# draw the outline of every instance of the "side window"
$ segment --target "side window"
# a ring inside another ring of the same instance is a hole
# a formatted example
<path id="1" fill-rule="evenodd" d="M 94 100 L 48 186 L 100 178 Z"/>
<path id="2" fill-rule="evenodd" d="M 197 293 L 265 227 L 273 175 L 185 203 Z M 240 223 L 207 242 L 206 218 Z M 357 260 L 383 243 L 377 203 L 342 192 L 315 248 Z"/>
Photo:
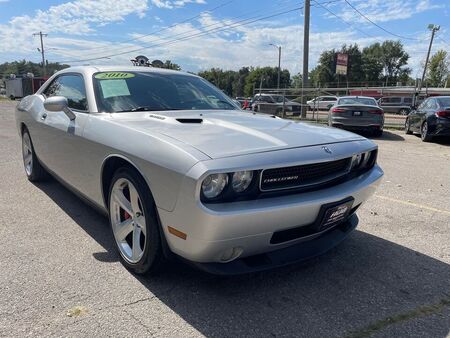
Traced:
<path id="1" fill-rule="evenodd" d="M 438 107 L 436 101 L 433 99 L 429 101 L 429 104 L 428 109 L 437 109 Z"/>
<path id="2" fill-rule="evenodd" d="M 55 79 L 44 92 L 47 97 L 56 96 L 62 96 L 66 97 L 68 101 L 69 107 L 76 110 L 87 111 L 88 109 L 87 103 L 86 92 L 83 77 L 80 75 L 75 75 L 70 74 L 66 75 L 62 75 Z"/>
<path id="3" fill-rule="evenodd" d="M 426 100 L 424 101 L 419 105 L 418 110 L 420 110 L 427 109 L 427 108 L 429 101 L 430 100 Z"/>
<path id="4" fill-rule="evenodd" d="M 413 103 L 412 102 L 412 98 L 410 97 L 406 97 L 402 100 L 404 100 L 404 103 L 409 104 Z"/>

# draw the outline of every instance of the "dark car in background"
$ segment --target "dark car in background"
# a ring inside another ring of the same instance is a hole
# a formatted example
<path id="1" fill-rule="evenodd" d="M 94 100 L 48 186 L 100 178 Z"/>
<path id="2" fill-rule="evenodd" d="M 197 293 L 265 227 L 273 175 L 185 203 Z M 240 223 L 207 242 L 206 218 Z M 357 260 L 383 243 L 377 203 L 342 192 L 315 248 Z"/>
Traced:
<path id="1" fill-rule="evenodd" d="M 329 125 L 335 127 L 351 130 L 370 131 L 376 136 L 381 136 L 383 132 L 384 122 L 384 111 L 377 104 L 376 100 L 372 97 L 358 96 L 346 96 L 344 97 L 340 97 L 335 105 L 329 110 Z"/>
<path id="2" fill-rule="evenodd" d="M 403 115 L 408 115 L 412 109 L 413 101 L 412 96 L 403 97 L 401 96 L 386 96 L 388 97 L 383 97 L 378 100 L 378 104 L 385 112 L 398 114 Z"/>
<path id="3" fill-rule="evenodd" d="M 405 123 L 405 131 L 407 135 L 416 132 L 420 133 L 422 141 L 429 142 L 438 136 L 445 136 L 450 137 L 450 96 L 443 96 L 439 97 L 431 97 L 422 102 L 417 109 L 412 111 L 407 117 Z"/>
<path id="4" fill-rule="evenodd" d="M 296 116 L 300 115 L 301 111 L 301 103 L 289 100 L 289 99 L 282 95 L 276 94 L 256 94 L 252 100 L 251 107 L 253 111 L 281 116 L 284 110 L 287 115 L 291 115 Z"/>

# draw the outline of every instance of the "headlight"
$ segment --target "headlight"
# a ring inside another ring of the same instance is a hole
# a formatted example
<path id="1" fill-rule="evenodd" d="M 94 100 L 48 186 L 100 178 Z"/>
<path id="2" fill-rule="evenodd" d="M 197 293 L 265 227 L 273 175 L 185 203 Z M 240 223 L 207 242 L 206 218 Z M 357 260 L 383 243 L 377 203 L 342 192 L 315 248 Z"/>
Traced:
<path id="1" fill-rule="evenodd" d="M 361 153 L 353 155 L 352 160 L 351 168 L 357 168 L 361 164 L 363 157 Z"/>
<path id="2" fill-rule="evenodd" d="M 206 198 L 211 199 L 216 197 L 223 191 L 226 186 L 228 182 L 228 175 L 226 174 L 212 174 L 208 176 L 207 176 L 202 183 L 202 190 L 203 194 Z"/>
<path id="3" fill-rule="evenodd" d="M 249 186 L 252 181 L 253 177 L 253 172 L 251 171 L 240 171 L 234 173 L 232 179 L 232 187 L 234 191 L 239 193 L 245 191 Z"/>

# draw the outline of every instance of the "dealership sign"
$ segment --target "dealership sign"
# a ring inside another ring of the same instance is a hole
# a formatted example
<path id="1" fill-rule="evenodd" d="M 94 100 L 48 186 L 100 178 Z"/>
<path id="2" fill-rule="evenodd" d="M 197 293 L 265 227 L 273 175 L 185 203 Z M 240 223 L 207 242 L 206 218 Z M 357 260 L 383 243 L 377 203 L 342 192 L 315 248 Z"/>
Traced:
<path id="1" fill-rule="evenodd" d="M 338 53 L 337 52 L 336 61 L 336 74 L 348 75 L 347 74 L 348 58 L 348 54 Z"/>

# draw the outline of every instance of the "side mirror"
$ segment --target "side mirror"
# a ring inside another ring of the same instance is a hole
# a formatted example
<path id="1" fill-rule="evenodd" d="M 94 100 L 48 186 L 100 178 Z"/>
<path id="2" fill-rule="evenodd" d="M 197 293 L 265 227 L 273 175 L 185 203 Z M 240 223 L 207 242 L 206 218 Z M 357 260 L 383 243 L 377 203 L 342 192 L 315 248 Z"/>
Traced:
<path id="1" fill-rule="evenodd" d="M 62 96 L 54 96 L 46 99 L 45 100 L 43 104 L 44 104 L 44 108 L 48 111 L 53 112 L 57 112 L 62 111 L 68 116 L 70 120 L 75 120 L 76 116 L 72 110 L 68 107 L 68 99 Z"/>

